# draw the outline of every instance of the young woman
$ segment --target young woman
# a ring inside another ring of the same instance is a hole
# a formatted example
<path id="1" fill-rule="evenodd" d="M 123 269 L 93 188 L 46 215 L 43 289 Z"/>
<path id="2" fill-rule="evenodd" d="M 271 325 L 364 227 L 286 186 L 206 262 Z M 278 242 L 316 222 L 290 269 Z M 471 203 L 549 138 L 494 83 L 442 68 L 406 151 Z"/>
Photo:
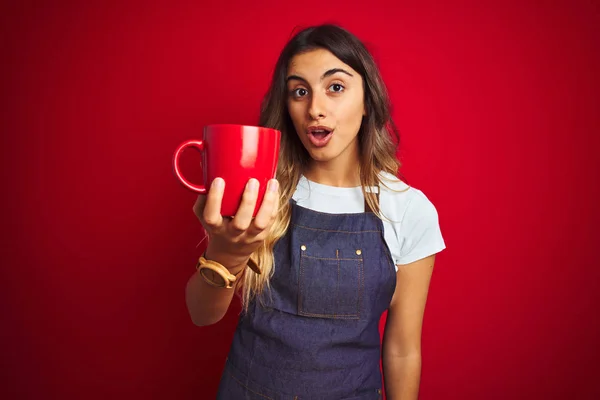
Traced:
<path id="1" fill-rule="evenodd" d="M 235 292 L 240 293 L 243 307 L 218 392 L 218 399 L 382 399 L 381 361 L 387 399 L 417 400 L 421 367 L 421 327 L 435 255 L 445 247 L 438 223 L 437 210 L 422 192 L 397 179 L 399 164 L 391 134 L 398 136 L 391 118 L 386 90 L 375 63 L 363 44 L 353 35 L 340 27 L 325 25 L 305 29 L 294 36 L 282 51 L 261 110 L 260 125 L 282 131 L 281 153 L 276 178 L 270 182 L 258 214 L 253 218 L 258 182 L 250 179 L 237 214 L 231 219 L 220 216 L 220 204 L 227 182 L 216 178 L 206 196 L 200 196 L 193 208 L 210 240 L 199 265 L 210 263 L 224 269 L 235 283 L 228 289 L 220 275 L 205 268 L 191 277 L 186 288 L 186 301 L 193 322 L 200 326 L 217 323 L 227 311 Z M 383 311 L 389 310 L 381 348 L 378 324 Z"/>

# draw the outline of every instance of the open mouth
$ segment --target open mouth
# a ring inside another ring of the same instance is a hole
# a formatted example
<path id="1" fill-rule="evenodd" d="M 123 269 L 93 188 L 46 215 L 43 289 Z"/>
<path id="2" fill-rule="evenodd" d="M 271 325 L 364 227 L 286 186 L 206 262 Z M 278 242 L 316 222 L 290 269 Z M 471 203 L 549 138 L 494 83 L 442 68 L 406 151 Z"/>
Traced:
<path id="1" fill-rule="evenodd" d="M 318 147 L 322 147 L 326 145 L 332 137 L 333 133 L 333 129 L 323 126 L 319 126 L 315 127 L 308 127 L 308 135 L 309 139 L 314 146 Z"/>

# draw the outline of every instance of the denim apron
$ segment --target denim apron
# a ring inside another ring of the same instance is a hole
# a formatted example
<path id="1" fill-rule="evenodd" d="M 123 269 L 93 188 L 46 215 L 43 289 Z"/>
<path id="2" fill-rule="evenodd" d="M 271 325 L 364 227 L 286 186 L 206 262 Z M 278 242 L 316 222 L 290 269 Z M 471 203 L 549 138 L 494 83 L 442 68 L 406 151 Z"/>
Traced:
<path id="1" fill-rule="evenodd" d="M 327 214 L 301 207 L 291 200 L 292 215 L 289 231 L 276 244 L 274 249 L 275 267 L 270 290 L 266 289 L 260 300 L 251 301 L 248 312 L 241 314 L 218 390 L 217 399 L 222 400 L 282 400 L 378 400 L 382 398 L 382 378 L 380 370 L 380 337 L 378 325 L 381 315 L 389 306 L 396 284 L 396 273 L 389 249 L 384 239 L 382 221 L 371 212 L 348 214 Z"/>

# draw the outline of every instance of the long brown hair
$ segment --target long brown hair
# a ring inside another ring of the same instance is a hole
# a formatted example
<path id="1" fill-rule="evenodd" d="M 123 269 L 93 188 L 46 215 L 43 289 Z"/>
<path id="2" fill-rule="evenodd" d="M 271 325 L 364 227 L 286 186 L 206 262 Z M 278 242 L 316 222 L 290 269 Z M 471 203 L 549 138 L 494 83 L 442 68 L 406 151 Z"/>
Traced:
<path id="1" fill-rule="evenodd" d="M 307 28 L 294 35 L 283 49 L 276 63 L 270 87 L 264 98 L 261 109 L 259 125 L 280 130 L 282 134 L 279 161 L 276 176 L 280 184 L 280 208 L 268 239 L 263 244 L 252 256 L 263 272 L 259 275 L 251 272 L 246 273 L 243 281 L 241 298 L 245 311 L 252 299 L 269 287 L 269 281 L 274 271 L 273 249 L 275 244 L 286 232 L 289 226 L 291 214 L 290 200 L 296 188 L 302 173 L 312 159 L 302 144 L 297 135 L 287 108 L 287 95 L 286 77 L 289 63 L 295 55 L 317 49 L 326 49 L 343 62 L 359 73 L 363 79 L 366 115 L 363 119 L 358 135 L 360 150 L 360 177 L 363 194 L 371 210 L 381 218 L 381 214 L 375 193 L 365 189 L 382 184 L 379 173 L 383 171 L 398 177 L 400 163 L 396 156 L 396 151 L 399 144 L 400 136 L 391 116 L 389 96 L 377 66 L 372 56 L 361 41 L 351 33 L 338 26 L 327 24 Z"/>

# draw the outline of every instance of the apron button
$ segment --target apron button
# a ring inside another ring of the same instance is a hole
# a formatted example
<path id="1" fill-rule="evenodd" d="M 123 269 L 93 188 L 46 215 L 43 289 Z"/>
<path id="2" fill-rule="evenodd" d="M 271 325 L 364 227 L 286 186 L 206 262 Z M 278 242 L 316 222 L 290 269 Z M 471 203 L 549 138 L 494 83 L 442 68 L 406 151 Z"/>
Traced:
<path id="1" fill-rule="evenodd" d="M 356 254 L 359 255 L 363 254 L 362 253 L 362 252 L 359 248 L 357 251 L 356 249 Z"/>
<path id="2" fill-rule="evenodd" d="M 306 246 L 305 245 L 301 245 L 301 250 L 304 251 L 306 250 Z"/>

